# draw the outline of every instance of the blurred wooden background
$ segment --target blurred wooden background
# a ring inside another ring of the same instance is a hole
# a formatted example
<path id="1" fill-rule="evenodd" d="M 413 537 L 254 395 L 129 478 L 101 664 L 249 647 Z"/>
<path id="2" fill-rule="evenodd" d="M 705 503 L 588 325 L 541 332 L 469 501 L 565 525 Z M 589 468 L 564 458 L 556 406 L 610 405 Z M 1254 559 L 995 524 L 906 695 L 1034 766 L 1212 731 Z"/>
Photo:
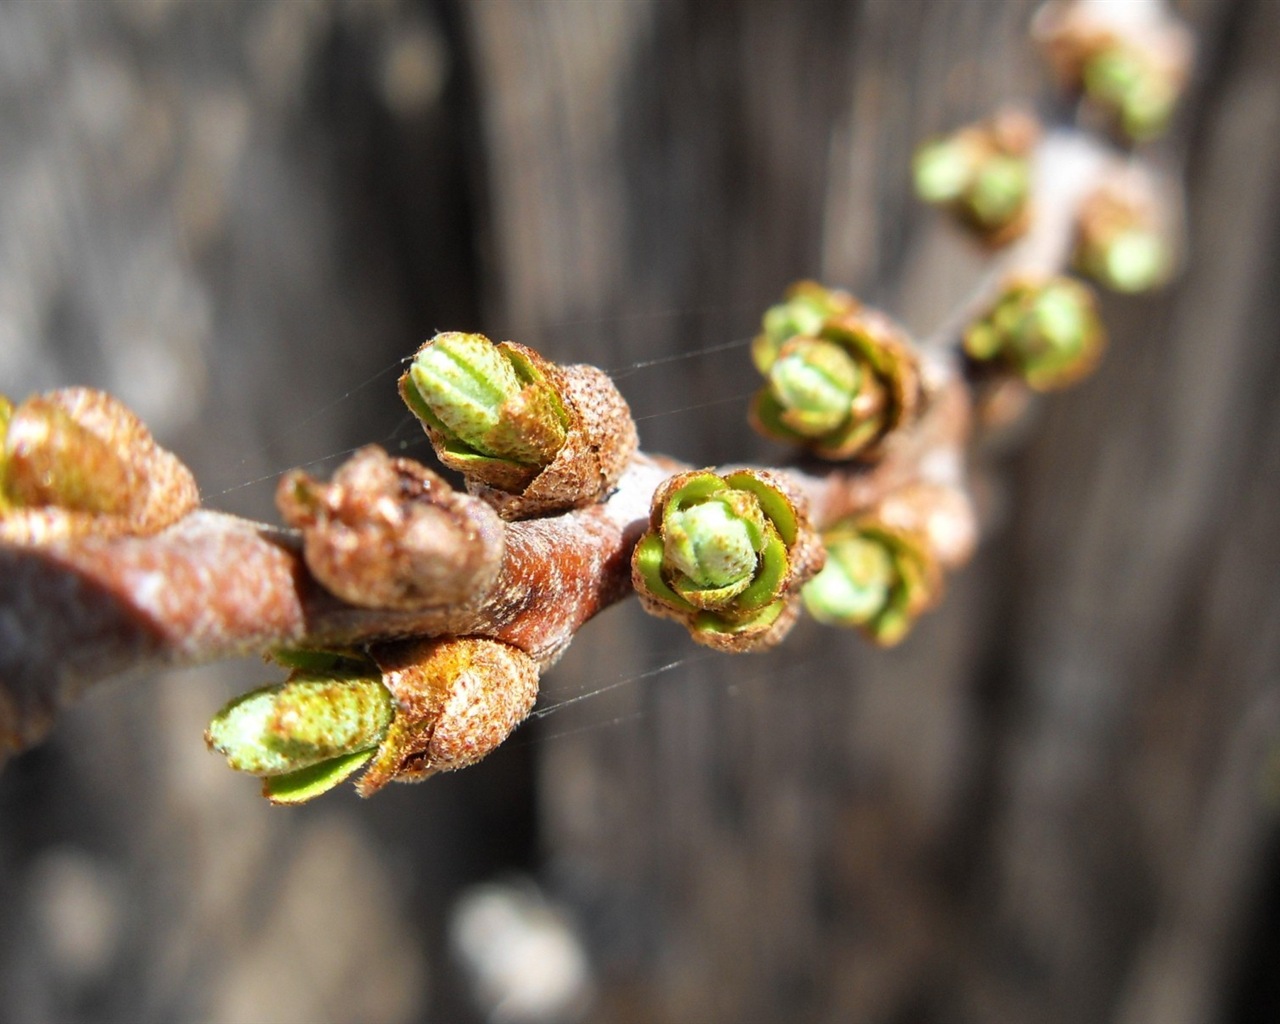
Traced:
<path id="1" fill-rule="evenodd" d="M 592 1000 L 580 1019 L 613 1022 L 1247 1022 L 1280 1018 L 1280 310 L 1273 284 L 1280 245 L 1280 5 L 1271 0 L 1199 0 L 1177 6 L 1199 32 L 1202 61 L 1177 133 L 1188 186 L 1191 259 L 1183 279 L 1159 297 L 1107 302 L 1114 345 L 1095 379 L 1045 403 L 1016 445 L 980 453 L 987 543 L 908 643 L 889 654 L 808 625 L 770 655 L 718 660 L 628 605 L 592 624 L 544 684 L 546 704 L 601 691 L 534 722 L 482 767 L 362 802 L 343 794 L 296 811 L 273 810 L 201 748 L 200 730 L 224 698 L 272 677 L 260 664 L 218 666 L 108 684 L 0 777 L 0 1021 L 463 1021 L 484 1019 L 447 947 L 450 912 L 472 884 L 513 876 L 533 880 L 571 922 L 593 965 Z M 399 360 L 435 329 L 475 329 L 614 370 L 650 448 L 705 463 L 785 457 L 745 427 L 741 400 L 756 384 L 741 343 L 788 282 L 807 275 L 845 286 L 924 332 L 936 325 L 980 272 L 969 250 L 908 195 L 907 163 L 916 142 L 1045 87 L 1024 32 L 1034 5 L 996 0 L 510 2 L 101 2 L 0 5 L 0 389 L 11 395 L 77 382 L 118 392 L 196 469 L 208 504 L 270 520 L 277 473 L 370 440 L 426 458 L 392 391 Z"/>

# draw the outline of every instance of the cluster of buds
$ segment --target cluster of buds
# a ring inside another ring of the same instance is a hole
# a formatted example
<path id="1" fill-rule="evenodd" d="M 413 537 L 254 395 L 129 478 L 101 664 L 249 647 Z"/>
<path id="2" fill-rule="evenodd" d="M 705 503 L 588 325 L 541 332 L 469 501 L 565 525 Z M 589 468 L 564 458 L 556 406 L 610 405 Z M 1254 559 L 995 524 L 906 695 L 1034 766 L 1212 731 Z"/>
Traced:
<path id="1" fill-rule="evenodd" d="M 538 667 L 526 653 L 499 641 L 472 636 L 383 644 L 364 651 L 295 651 L 278 653 L 275 659 L 293 670 L 286 681 L 236 698 L 215 715 L 205 735 L 207 746 L 225 756 L 231 768 L 263 778 L 263 793 L 272 803 L 293 804 L 310 801 L 365 768 L 355 788 L 367 797 L 392 781 L 411 782 L 473 764 L 497 747 L 530 712 L 538 692 Z"/>
<path id="2" fill-rule="evenodd" d="M 0 542 L 36 544 L 77 536 L 145 535 L 155 533 L 184 516 L 198 505 L 198 491 L 191 473 L 173 454 L 158 446 L 145 426 L 127 406 L 105 392 L 86 388 L 69 388 L 30 397 L 16 405 L 0 395 Z"/>
<path id="3" fill-rule="evenodd" d="M 781 475 L 767 471 L 743 470 L 721 476 L 709 471 L 681 473 L 668 479 L 654 495 L 649 528 L 634 549 L 631 579 L 646 611 L 683 623 L 697 642 L 724 651 L 760 650 L 778 643 L 792 627 L 798 614 L 801 587 L 822 567 L 822 545 L 809 521 L 805 503 Z"/>
<path id="4" fill-rule="evenodd" d="M 431 630 L 485 633 L 376 642 L 356 649 L 280 652 L 290 678 L 233 700 L 214 717 L 205 738 L 234 768 L 263 778 L 264 794 L 276 803 L 301 803 L 356 775 L 360 794 L 475 763 L 501 742 L 532 710 L 548 651 L 484 613 L 491 603 L 516 608 L 507 585 L 529 544 L 521 521 L 591 507 L 612 493 L 638 450 L 634 420 L 608 375 L 590 366 L 557 366 L 524 346 L 451 331 L 424 342 L 399 382 L 399 393 L 426 431 L 442 464 L 463 474 L 468 494 L 458 493 L 425 466 L 363 448 L 326 483 L 297 470 L 283 477 L 276 498 L 285 522 L 300 531 L 303 556 L 314 579 L 347 605 L 408 613 L 444 611 Z M 821 534 L 810 520 L 805 478 L 767 470 L 677 471 L 654 489 L 645 530 L 631 504 L 622 537 L 642 532 L 630 552 L 631 585 L 647 612 L 682 623 L 696 642 L 727 652 L 763 650 L 784 638 L 803 607 L 823 623 L 856 628 L 880 646 L 896 645 L 942 594 L 944 572 L 969 559 L 977 536 L 972 502 L 961 484 L 961 447 L 972 417 L 942 415 L 955 391 L 930 375 L 927 402 L 920 354 L 898 324 L 843 292 L 802 281 L 765 314 L 751 354 L 766 383 L 753 398 L 749 417 L 759 431 L 829 461 L 849 461 Z M 196 505 L 194 484 L 125 409 L 99 393 L 71 390 L 0 407 L 0 540 L 54 537 L 91 521 L 96 532 L 156 530 Z M 1012 276 L 961 339 L 978 408 L 985 390 L 1043 391 L 1067 386 L 1092 371 L 1106 342 L 1091 290 L 1071 277 Z M 1127 137 L 1140 142 L 1162 130 L 1185 79 L 1188 50 L 1180 30 L 1154 23 L 1118 28 L 1087 4 L 1055 5 L 1039 17 L 1037 29 L 1061 78 L 1101 108 Z M 1002 246 L 1024 233 L 1032 220 L 1032 155 L 1041 134 L 1037 121 L 1022 111 L 1005 111 L 920 148 L 913 161 L 915 188 L 923 199 L 946 208 L 990 246 Z M 1141 291 L 1166 279 L 1173 259 L 1151 183 L 1127 172 L 1108 181 L 1079 206 L 1074 257 L 1077 268 L 1119 291 Z M 954 423 L 944 442 L 928 424 Z"/>
<path id="5" fill-rule="evenodd" d="M 1091 372 L 1099 360 L 1105 345 L 1105 335 L 1091 290 L 1084 284 L 1066 276 L 1047 279 L 1014 278 L 1007 282 L 991 308 L 965 330 L 963 342 L 964 352 L 978 364 L 1014 374 L 1034 390 L 1045 391 L 1068 387 Z"/>
<path id="6" fill-rule="evenodd" d="M 1194 47 L 1189 31 L 1165 12 L 1162 5 L 1133 3 L 1107 5 L 1057 2 L 1047 5 L 1037 17 L 1032 29 L 1058 79 L 1065 89 L 1082 94 L 1089 105 L 1101 113 L 1113 130 L 1131 142 L 1146 142 L 1164 133 L 1187 82 Z"/>
<path id="7" fill-rule="evenodd" d="M 753 341 L 753 360 L 768 382 L 756 395 L 751 406 L 751 422 L 764 435 L 802 446 L 823 459 L 876 459 L 890 433 L 911 420 L 917 413 L 921 396 L 918 363 L 904 332 L 885 316 L 862 306 L 846 293 L 830 290 L 812 282 L 802 282 L 789 289 L 785 301 L 765 312 L 762 333 Z"/>
<path id="8" fill-rule="evenodd" d="M 613 488 L 637 447 L 637 436 L 628 406 L 606 373 L 587 365 L 558 366 L 532 350 L 510 342 L 495 344 L 482 335 L 451 332 L 436 335 L 419 349 L 399 383 L 401 396 L 423 425 L 441 462 L 463 474 L 469 490 L 491 503 L 505 519 L 529 518 L 595 503 Z"/>
<path id="9" fill-rule="evenodd" d="M 1041 133 L 1037 120 L 1022 110 L 1004 110 L 985 122 L 967 126 L 944 138 L 933 140 L 918 148 L 913 160 L 914 190 L 923 201 L 943 207 L 988 245 L 998 248 L 1025 233 L 1031 219 L 1031 154 Z"/>

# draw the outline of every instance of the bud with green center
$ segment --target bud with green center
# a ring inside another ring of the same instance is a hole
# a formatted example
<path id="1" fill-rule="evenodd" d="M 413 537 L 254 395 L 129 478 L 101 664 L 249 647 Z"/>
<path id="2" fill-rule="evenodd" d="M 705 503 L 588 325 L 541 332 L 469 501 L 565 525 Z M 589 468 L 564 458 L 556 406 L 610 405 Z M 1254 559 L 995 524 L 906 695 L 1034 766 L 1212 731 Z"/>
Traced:
<path id="1" fill-rule="evenodd" d="M 757 556 L 754 542 L 763 528 L 761 512 L 748 493 L 730 492 L 688 508 L 677 509 L 665 518 L 664 540 L 664 559 L 698 592 L 717 591 L 748 583 L 756 568 Z"/>
<path id="2" fill-rule="evenodd" d="M 948 138 L 925 144 L 917 150 L 912 163 L 914 187 L 917 195 L 922 201 L 937 205 L 949 204 L 960 199 L 971 185 L 981 153 L 961 138 Z"/>
<path id="3" fill-rule="evenodd" d="M 408 372 L 400 379 L 400 391 L 407 405 L 423 423 L 446 464 L 498 486 L 514 490 L 526 484 L 554 459 L 566 441 L 569 418 L 556 388 L 526 349 L 506 343 L 496 345 L 481 335 L 451 332 L 438 335 L 419 349 Z"/>
<path id="4" fill-rule="evenodd" d="M 1160 213 L 1163 207 L 1158 193 L 1150 180 L 1136 173 L 1112 179 L 1087 198 L 1078 215 L 1074 263 L 1078 269 L 1110 289 L 1129 294 L 1150 290 L 1164 283 L 1173 270 L 1173 254 L 1168 225 Z"/>
<path id="5" fill-rule="evenodd" d="M 1039 130 L 1033 119 L 1019 111 L 1004 111 L 988 121 L 963 128 L 947 138 L 926 143 L 918 149 L 913 159 L 913 177 L 916 194 L 924 201 L 946 208 L 990 245 L 1002 245 L 1022 233 L 1028 222 L 1031 185 L 1029 154 Z"/>
<path id="6" fill-rule="evenodd" d="M 1091 372 L 1100 357 L 1106 339 L 1091 290 L 1071 278 L 1059 277 L 1040 282 L 1017 280 L 1010 282 L 988 314 L 965 330 L 964 351 L 977 362 L 997 364 L 1023 378 L 1034 390 L 1052 390 L 1070 385 Z"/>
<path id="7" fill-rule="evenodd" d="M 823 534 L 828 557 L 824 568 L 803 589 L 805 607 L 816 619 L 830 625 L 858 628 L 877 644 L 888 647 L 900 642 L 923 611 L 937 602 L 941 589 L 941 574 L 923 539 L 912 532 L 890 528 L 871 516 L 842 523 Z"/>
<path id="8" fill-rule="evenodd" d="M 1178 100 L 1179 82 L 1173 69 L 1163 66 L 1134 47 L 1117 44 L 1097 52 L 1084 63 L 1081 73 L 1084 92 L 1091 101 L 1108 112 L 1122 132 L 1131 140 L 1141 142 L 1156 138 L 1165 131 Z"/>
<path id="9" fill-rule="evenodd" d="M 1082 94 L 1087 104 L 1106 117 L 1117 132 L 1131 141 L 1144 142 L 1163 132 L 1187 80 L 1195 49 L 1194 37 L 1188 26 L 1175 17 L 1167 4 L 1115 3 L 1046 3 L 1033 21 L 1033 32 L 1064 89 Z"/>
<path id="10" fill-rule="evenodd" d="M 1082 255 L 1082 263 L 1091 275 L 1115 291 L 1132 294 L 1150 290 L 1167 278 L 1169 261 L 1168 247 L 1156 232 L 1131 229 L 1118 233 L 1094 254 Z"/>
<path id="11" fill-rule="evenodd" d="M 801 281 L 789 287 L 783 302 L 769 308 L 762 319 L 762 333 L 753 340 L 752 353 L 753 361 L 761 374 L 768 375 L 783 345 L 794 337 L 816 337 L 828 319 L 850 315 L 859 308 L 859 304 L 846 292 L 827 288 L 813 281 Z"/>
<path id="12" fill-rule="evenodd" d="M 751 421 L 760 432 L 777 439 L 797 443 L 826 459 L 874 458 L 887 434 L 913 416 L 920 394 L 917 362 L 902 331 L 880 313 L 857 306 L 850 298 L 848 313 L 828 315 L 812 335 L 794 335 L 779 345 L 763 371 L 769 383 L 755 395 L 750 411 Z"/>
<path id="13" fill-rule="evenodd" d="M 817 570 L 818 558 L 815 538 L 797 498 L 780 486 L 781 480 L 768 472 L 743 470 L 723 477 L 707 471 L 680 474 L 667 481 L 655 495 L 649 532 L 638 542 L 633 557 L 633 582 L 647 611 L 683 622 L 697 641 L 726 650 L 750 650 L 776 643 L 793 622 L 795 600 L 800 584 Z"/>
<path id="14" fill-rule="evenodd" d="M 278 657 L 295 668 L 287 681 L 237 697 L 216 714 L 205 734 L 207 746 L 225 756 L 231 768 L 264 778 L 264 793 L 276 803 L 301 802 L 335 787 L 374 756 L 394 717 L 394 704 L 375 664 L 364 656 L 318 652 L 291 652 Z"/>
<path id="15" fill-rule="evenodd" d="M 997 231 L 1015 222 L 1024 213 L 1030 194 L 1030 167 L 1025 158 L 996 154 L 984 161 L 975 176 L 965 201 L 967 209 L 976 223 L 985 230 Z"/>
<path id="16" fill-rule="evenodd" d="M 797 433 L 810 437 L 820 437 L 838 428 L 848 417 L 863 374 L 852 355 L 836 343 L 807 337 L 797 337 L 784 346 L 768 375 L 769 387 L 780 408 L 779 419 Z"/>

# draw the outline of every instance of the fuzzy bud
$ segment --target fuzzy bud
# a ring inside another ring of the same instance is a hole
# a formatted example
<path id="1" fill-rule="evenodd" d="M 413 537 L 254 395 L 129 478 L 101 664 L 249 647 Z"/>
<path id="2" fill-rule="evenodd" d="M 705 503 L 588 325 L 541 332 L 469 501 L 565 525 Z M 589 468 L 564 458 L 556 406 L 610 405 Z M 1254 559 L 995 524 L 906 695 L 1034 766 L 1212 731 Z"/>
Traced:
<path id="1" fill-rule="evenodd" d="M 442 333 L 423 345 L 399 383 L 401 397 L 422 423 L 442 463 L 465 475 L 468 489 L 495 507 L 504 519 L 521 519 L 584 506 L 598 501 L 614 487 L 638 445 L 630 410 L 606 374 L 592 366 L 557 366 L 526 347 L 507 342 L 496 345 L 479 334 Z"/>
<path id="2" fill-rule="evenodd" d="M 495 640 L 467 636 L 385 643 L 363 651 L 288 651 L 274 657 L 294 670 L 285 683 L 254 691 L 230 702 L 214 717 L 205 735 L 209 748 L 225 755 L 231 768 L 263 778 L 263 793 L 273 804 L 305 803 L 336 786 L 367 765 L 355 788 L 366 797 L 393 781 L 408 782 L 474 764 L 498 746 L 531 711 L 538 693 L 538 669 L 533 659 L 519 649 Z"/>
<path id="3" fill-rule="evenodd" d="M 283 476 L 277 494 L 277 504 L 286 523 L 303 531 L 305 561 L 313 575 L 329 590 L 350 603 L 366 607 L 405 609 L 463 605 L 481 602 L 499 573 L 504 547 L 504 525 L 492 508 L 479 499 L 455 492 L 444 479 L 412 460 L 389 457 L 381 448 L 370 446 L 360 449 L 336 471 L 330 483 L 321 483 L 298 469 Z"/>
<path id="4" fill-rule="evenodd" d="M 356 785 L 360 795 L 368 797 L 391 781 L 416 782 L 440 772 L 457 770 L 477 762 L 498 746 L 530 712 L 537 698 L 539 671 L 531 656 L 516 648 L 496 640 L 470 637 L 453 637 L 385 645 L 370 651 L 382 670 L 383 682 L 393 694 L 396 716 L 369 768 Z"/>
<path id="5" fill-rule="evenodd" d="M 227 758 L 229 768 L 263 778 L 263 795 L 276 804 L 304 803 L 340 784 L 373 757 L 393 721 L 394 704 L 376 663 L 359 651 L 279 651 L 275 659 L 293 669 L 285 683 L 264 687 L 232 700 L 215 715 L 205 733 L 206 746 Z"/>
<path id="6" fill-rule="evenodd" d="M 69 388 L 30 397 L 16 406 L 0 398 L 0 541 L 34 545 L 79 535 L 154 534 L 197 507 L 199 499 L 193 476 L 175 456 L 156 445 L 149 431 L 128 408 L 107 393 L 87 388 Z"/>

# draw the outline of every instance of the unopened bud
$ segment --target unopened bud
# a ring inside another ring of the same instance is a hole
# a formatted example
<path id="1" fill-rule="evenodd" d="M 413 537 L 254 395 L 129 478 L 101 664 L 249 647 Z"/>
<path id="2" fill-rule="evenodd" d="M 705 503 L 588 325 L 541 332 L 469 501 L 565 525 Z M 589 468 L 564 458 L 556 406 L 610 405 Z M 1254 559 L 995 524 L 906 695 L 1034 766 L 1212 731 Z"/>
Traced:
<path id="1" fill-rule="evenodd" d="M 847 292 L 827 288 L 813 281 L 801 281 L 791 286 L 787 291 L 784 301 L 769 308 L 762 318 L 762 333 L 753 340 L 752 359 L 761 374 L 768 375 L 784 344 L 794 337 L 817 337 L 827 319 L 854 314 L 861 305 Z"/>
<path id="2" fill-rule="evenodd" d="M 373 757 L 395 716 L 391 694 L 382 683 L 378 666 L 361 652 L 289 651 L 276 654 L 276 660 L 294 669 L 286 682 L 254 691 L 228 702 L 214 717 L 205 733 L 206 746 L 226 757 L 230 768 L 263 778 L 263 795 L 276 804 L 304 803 L 339 785 Z"/>
<path id="3" fill-rule="evenodd" d="M 977 362 L 997 365 L 1022 377 L 1034 390 L 1051 390 L 1067 386 L 1087 375 L 1097 364 L 1106 340 L 1092 293 L 1085 285 L 1070 278 L 1059 277 L 1041 281 L 1017 279 L 1010 282 L 988 314 L 970 326 L 964 334 L 964 351 Z"/>
<path id="4" fill-rule="evenodd" d="M 1039 125 L 1030 115 L 1018 110 L 1007 110 L 984 122 L 963 128 L 949 137 L 922 145 L 913 159 L 913 174 L 916 193 L 922 200 L 947 209 L 989 245 L 1002 246 L 1022 233 L 1029 223 L 1029 202 L 1031 190 L 1030 152 L 1039 134 Z"/>
<path id="5" fill-rule="evenodd" d="M 1033 22 L 1033 31 L 1064 89 L 1082 93 L 1089 107 L 1101 114 L 1115 132 L 1130 142 L 1145 142 L 1164 133 L 1188 78 L 1194 47 L 1190 31 L 1162 4 L 1124 4 L 1068 3 L 1060 1 L 1046 4 Z"/>
<path id="6" fill-rule="evenodd" d="M 854 358 L 837 344 L 806 337 L 798 337 L 785 345 L 768 373 L 769 386 L 781 409 L 780 418 L 800 435 L 820 437 L 839 427 L 847 418 L 862 375 Z"/>
<path id="7" fill-rule="evenodd" d="M 446 448 L 456 457 L 500 461 L 519 468 L 514 474 L 529 479 L 549 463 L 564 442 L 567 418 L 553 387 L 505 348 L 480 335 L 451 332 L 438 335 L 419 350 L 400 386 L 410 408 L 442 437 Z"/>
<path id="8" fill-rule="evenodd" d="M 440 334 L 422 346 L 398 384 L 403 399 L 424 426 L 442 463 L 464 474 L 468 489 L 492 505 L 504 519 L 526 518 L 581 507 L 598 501 L 613 488 L 637 448 L 637 436 L 628 406 L 605 373 L 589 365 L 557 366 L 526 347 L 508 342 L 495 345 L 481 335 L 454 333 Z"/>
<path id="9" fill-rule="evenodd" d="M 843 302 L 830 301 L 831 312 L 812 335 L 794 335 L 776 346 L 769 332 L 770 314 L 765 317 L 766 333 L 757 338 L 756 360 L 769 382 L 754 398 L 750 412 L 752 425 L 768 436 L 802 445 L 820 457 L 833 460 L 876 458 L 889 434 L 913 418 L 920 400 L 919 366 L 903 331 L 877 311 L 861 307 L 842 293 Z M 809 309 L 820 300 L 823 290 L 809 282 L 780 308 L 789 308 L 801 298 Z M 761 352 L 769 354 L 770 359 L 761 361 Z"/>
<path id="10" fill-rule="evenodd" d="M 805 607 L 816 619 L 830 625 L 857 627 L 881 647 L 900 643 L 922 612 L 936 602 L 941 593 L 941 573 L 923 538 L 908 531 L 892 529 L 870 516 L 840 524 L 823 534 L 828 557 L 824 569 L 803 588 Z"/>
<path id="11" fill-rule="evenodd" d="M 413 609 L 441 606 L 457 607 L 482 601 L 499 573 L 504 547 L 504 525 L 492 508 L 479 499 L 454 491 L 444 479 L 413 460 L 392 458 L 375 445 L 359 449 L 325 484 L 298 470 L 284 475 L 277 492 L 277 504 L 286 523 L 302 530 L 304 558 L 312 574 L 329 590 L 350 603 L 366 607 Z"/>
<path id="12" fill-rule="evenodd" d="M 499 745 L 529 713 L 537 699 L 539 671 L 531 656 L 501 641 L 474 637 L 452 637 L 384 645 L 370 651 L 383 671 L 383 680 L 395 699 L 396 716 L 369 768 L 356 785 L 361 796 L 369 796 L 390 782 L 417 782 L 440 772 L 453 771 L 476 763 Z"/>
<path id="13" fill-rule="evenodd" d="M 1074 262 L 1078 269 L 1106 287 L 1122 293 L 1137 293 L 1153 289 L 1169 279 L 1174 265 L 1170 226 L 1156 185 L 1138 173 L 1114 177 L 1085 200 L 1078 215 Z"/>
<path id="14" fill-rule="evenodd" d="M 193 476 L 175 456 L 156 445 L 148 430 L 128 408 L 107 393 L 86 388 L 69 388 L 30 397 L 17 405 L 0 398 L 0 540 L 12 543 L 44 543 L 71 536 L 155 533 L 188 513 L 199 503 Z"/>

